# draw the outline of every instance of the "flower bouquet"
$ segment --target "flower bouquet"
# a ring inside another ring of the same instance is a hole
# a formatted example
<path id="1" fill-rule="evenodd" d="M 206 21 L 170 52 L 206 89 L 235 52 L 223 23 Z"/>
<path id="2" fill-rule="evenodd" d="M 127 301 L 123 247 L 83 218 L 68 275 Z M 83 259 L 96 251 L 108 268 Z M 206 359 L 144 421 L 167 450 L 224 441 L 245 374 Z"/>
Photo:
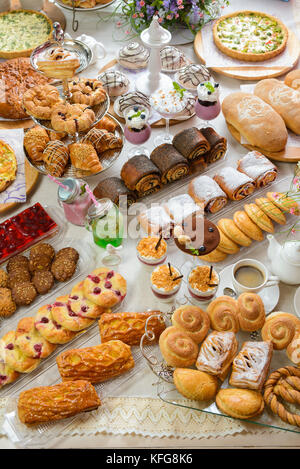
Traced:
<path id="1" fill-rule="evenodd" d="M 120 14 L 125 17 L 128 24 L 138 33 L 149 26 L 154 15 L 157 15 L 162 26 L 169 30 L 174 30 L 181 27 L 189 28 L 194 34 L 206 23 L 220 16 L 222 9 L 229 4 L 229 0 L 121 0 L 118 9 L 115 13 Z"/>

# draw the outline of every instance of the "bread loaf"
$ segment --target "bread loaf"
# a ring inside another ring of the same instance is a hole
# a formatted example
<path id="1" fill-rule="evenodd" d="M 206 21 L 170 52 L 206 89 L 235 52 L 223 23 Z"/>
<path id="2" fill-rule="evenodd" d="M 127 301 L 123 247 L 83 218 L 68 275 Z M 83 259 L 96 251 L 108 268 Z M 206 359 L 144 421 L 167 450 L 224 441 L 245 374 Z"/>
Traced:
<path id="1" fill-rule="evenodd" d="M 300 134 L 300 92 L 291 88 L 279 80 L 273 78 L 259 81 L 254 88 L 254 94 L 260 98 L 266 103 L 270 105 L 283 119 L 288 128 L 298 135 Z"/>
<path id="2" fill-rule="evenodd" d="M 233 127 L 249 144 L 263 151 L 276 152 L 282 151 L 285 147 L 288 136 L 286 127 L 283 119 L 272 107 L 257 96 L 248 93 L 240 92 L 235 92 L 225 97 L 222 104 L 222 110 L 227 123 Z"/>

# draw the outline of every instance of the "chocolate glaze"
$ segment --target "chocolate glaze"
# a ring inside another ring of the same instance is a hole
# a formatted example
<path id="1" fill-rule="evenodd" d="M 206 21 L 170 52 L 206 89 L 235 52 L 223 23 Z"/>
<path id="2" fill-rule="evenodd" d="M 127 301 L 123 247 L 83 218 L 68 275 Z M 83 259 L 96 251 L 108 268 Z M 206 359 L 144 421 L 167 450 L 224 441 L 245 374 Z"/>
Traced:
<path id="1" fill-rule="evenodd" d="M 200 214 L 195 214 L 195 213 L 185 218 L 182 224 L 184 235 L 188 236 L 191 240 L 191 243 L 187 246 L 178 242 L 178 238 L 174 237 L 175 242 L 178 248 L 184 252 L 191 255 L 199 256 L 208 254 L 218 247 L 220 240 L 220 236 L 219 231 L 215 224 L 205 218 Z"/>

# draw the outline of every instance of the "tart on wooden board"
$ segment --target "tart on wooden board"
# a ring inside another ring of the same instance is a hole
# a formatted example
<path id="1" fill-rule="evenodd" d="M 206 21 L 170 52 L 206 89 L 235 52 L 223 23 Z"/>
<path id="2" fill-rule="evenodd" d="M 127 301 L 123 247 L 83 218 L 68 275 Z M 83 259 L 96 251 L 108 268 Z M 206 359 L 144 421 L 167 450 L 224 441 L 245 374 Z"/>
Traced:
<path id="1" fill-rule="evenodd" d="M 52 21 L 44 14 L 39 11 L 19 9 L 0 13 L 0 57 L 7 59 L 19 57 L 29 56 L 36 47 L 50 39 L 53 29 Z"/>
<path id="2" fill-rule="evenodd" d="M 277 18 L 271 15 L 260 12 L 244 10 L 231 13 L 223 16 L 216 21 L 213 27 L 213 36 L 215 44 L 224 54 L 238 60 L 256 62 L 268 60 L 282 53 L 286 47 L 288 36 L 288 31 L 285 25 Z"/>

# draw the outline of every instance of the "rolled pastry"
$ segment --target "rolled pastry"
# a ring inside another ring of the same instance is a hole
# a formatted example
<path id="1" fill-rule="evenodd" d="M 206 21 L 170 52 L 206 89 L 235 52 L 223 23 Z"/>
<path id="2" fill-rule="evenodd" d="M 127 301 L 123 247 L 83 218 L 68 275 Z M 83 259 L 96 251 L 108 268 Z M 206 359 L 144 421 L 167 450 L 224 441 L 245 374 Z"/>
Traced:
<path id="1" fill-rule="evenodd" d="M 255 184 L 253 179 L 231 167 L 225 167 L 220 169 L 214 177 L 214 179 L 231 200 L 237 201 L 243 199 L 249 195 L 252 194 L 255 189 Z"/>
<path id="2" fill-rule="evenodd" d="M 158 168 L 154 164 L 147 156 L 143 155 L 138 155 L 129 159 L 123 166 L 121 172 L 121 176 L 127 188 L 133 191 L 137 192 L 139 197 L 142 197 L 158 191 L 161 187 L 161 174 Z"/>
<path id="3" fill-rule="evenodd" d="M 165 210 L 174 222 L 174 224 L 181 224 L 184 219 L 189 215 L 198 211 L 200 211 L 200 208 L 193 200 L 188 194 L 181 194 L 174 197 L 168 200 L 169 201 L 165 204 L 163 206 Z"/>
<path id="4" fill-rule="evenodd" d="M 209 164 L 219 160 L 225 155 L 227 148 L 227 142 L 226 138 L 221 136 L 211 127 L 209 127 L 200 129 L 201 132 L 210 144 L 210 150 L 205 155 L 205 159 Z"/>
<path id="5" fill-rule="evenodd" d="M 189 194 L 198 205 L 203 206 L 204 210 L 209 213 L 215 213 L 222 209 L 227 203 L 228 199 L 225 193 L 217 183 L 211 177 L 204 175 L 195 178 L 189 183 L 188 190 Z"/>
<path id="6" fill-rule="evenodd" d="M 257 188 L 264 187 L 272 182 L 276 179 L 278 170 L 276 166 L 267 158 L 259 152 L 255 151 L 249 151 L 243 158 L 239 160 L 237 166 L 237 170 L 245 174 L 254 180 Z"/>
<path id="7" fill-rule="evenodd" d="M 297 70 L 293 70 L 286 75 L 284 82 L 286 85 L 296 90 L 299 90 L 300 88 L 300 71 L 298 68 Z"/>
<path id="8" fill-rule="evenodd" d="M 248 341 L 243 343 L 242 347 L 240 351 L 233 361 L 232 368 L 232 373 L 229 380 L 229 384 L 232 386 L 260 391 L 262 388 L 268 374 L 273 351 L 273 346 L 271 342 L 263 341 L 259 342 L 257 341 Z"/>
<path id="9" fill-rule="evenodd" d="M 157 206 L 153 205 L 148 209 L 142 212 L 138 217 L 139 222 L 144 231 L 149 235 L 158 235 L 162 234 L 163 238 L 167 239 L 171 236 L 173 224 L 172 220 L 162 206 Z"/>
<path id="10" fill-rule="evenodd" d="M 287 130 L 283 119 L 271 106 L 258 97 L 249 93 L 239 92 L 234 92 L 225 97 L 222 103 L 222 110 L 227 123 L 231 125 L 249 144 L 262 150 L 270 152 L 279 152 L 284 150 L 288 136 Z"/>
<path id="11" fill-rule="evenodd" d="M 214 331 L 207 336 L 201 346 L 196 363 L 196 367 L 197 369 L 218 377 L 223 381 L 227 376 L 229 369 L 238 349 L 238 343 L 234 332 L 218 332 Z"/>
<path id="12" fill-rule="evenodd" d="M 254 94 L 271 106 L 283 119 L 288 128 L 298 135 L 300 134 L 300 92 L 289 87 L 279 80 L 273 78 L 262 80 L 257 83 L 254 89 Z"/>
<path id="13" fill-rule="evenodd" d="M 166 143 L 158 146 L 152 152 L 150 156 L 151 161 L 158 167 L 161 173 L 161 181 L 165 184 L 169 182 L 175 181 L 187 175 L 189 171 L 189 167 L 187 159 L 183 155 L 177 151 L 175 147 L 171 144 Z"/>
<path id="14" fill-rule="evenodd" d="M 137 199 L 136 195 L 133 191 L 129 190 L 121 179 L 117 177 L 111 177 L 106 179 L 105 179 L 98 183 L 93 192 L 93 193 L 97 199 L 108 198 L 113 201 L 117 205 L 119 205 L 120 197 L 127 197 L 127 205 L 128 207 L 134 203 Z"/>
<path id="15" fill-rule="evenodd" d="M 183 156 L 189 160 L 193 160 L 198 158 L 205 153 L 210 149 L 210 144 L 200 131 L 200 130 L 195 127 L 190 127 L 192 128 L 185 129 L 181 131 L 175 135 L 172 142 L 174 146 Z"/>

